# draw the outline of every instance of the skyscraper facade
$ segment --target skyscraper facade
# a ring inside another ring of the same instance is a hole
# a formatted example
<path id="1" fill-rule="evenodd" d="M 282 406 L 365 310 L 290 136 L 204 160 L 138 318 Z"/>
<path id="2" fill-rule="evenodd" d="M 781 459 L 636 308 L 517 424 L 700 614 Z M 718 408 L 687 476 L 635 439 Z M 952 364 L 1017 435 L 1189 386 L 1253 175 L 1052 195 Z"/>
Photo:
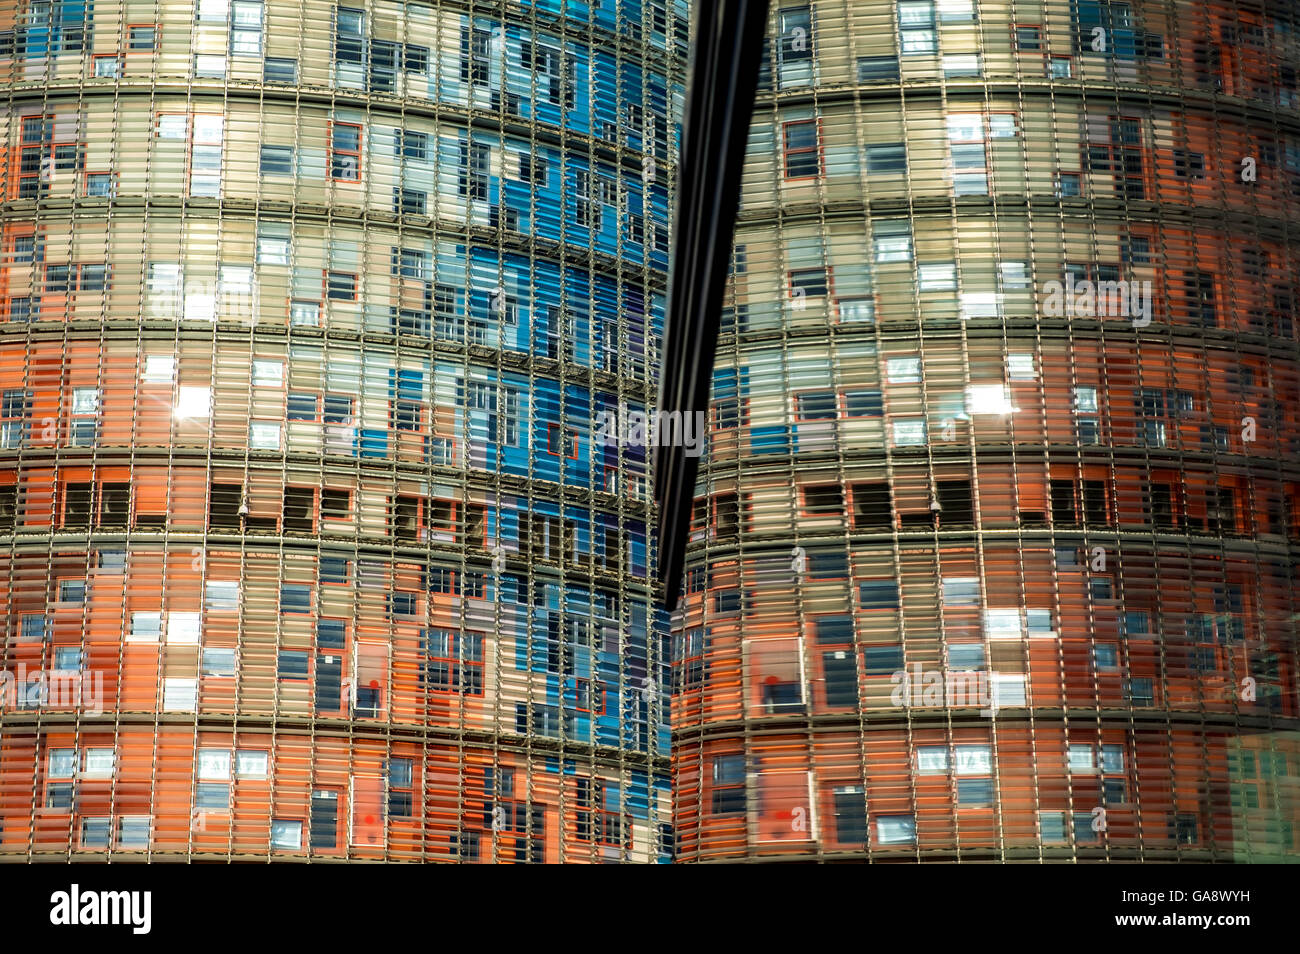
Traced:
<path id="1" fill-rule="evenodd" d="M 601 409 L 647 406 L 663 314 L 669 199 L 687 32 L 684 3 L 257 0 L 18 0 L 0 14 L 0 551 L 0 860 L 129 860 L 658 861 L 669 857 L 666 616 L 652 601 L 645 449 L 593 442 Z"/>
<path id="2" fill-rule="evenodd" d="M 700 474 L 675 635 L 673 715 L 675 808 L 679 860 L 1296 860 L 1300 805 L 1295 572 L 1300 549 L 1300 381 L 1295 320 L 1300 210 L 1300 28 L 1293 5 L 1230 0 L 1189 3 L 1097 0 L 828 0 L 775 4 L 751 136 L 713 389 L 709 454 Z"/>

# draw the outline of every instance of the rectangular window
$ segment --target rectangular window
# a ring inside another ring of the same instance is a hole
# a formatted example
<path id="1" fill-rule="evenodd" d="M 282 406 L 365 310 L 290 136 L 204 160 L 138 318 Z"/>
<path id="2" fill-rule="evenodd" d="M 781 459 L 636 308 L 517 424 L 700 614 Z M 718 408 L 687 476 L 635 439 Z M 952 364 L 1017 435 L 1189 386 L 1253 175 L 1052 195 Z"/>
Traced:
<path id="1" fill-rule="evenodd" d="M 100 397 L 99 390 L 91 388 L 79 388 L 73 390 L 69 441 L 72 446 L 94 446 L 96 439 Z"/>
<path id="2" fill-rule="evenodd" d="M 122 59 L 117 53 L 112 54 L 100 54 L 92 56 L 93 66 L 93 75 L 97 78 L 115 78 L 120 75 L 122 67 Z"/>
<path id="3" fill-rule="evenodd" d="M 951 291 L 956 289 L 957 285 L 956 265 L 951 263 L 938 263 L 934 264 L 922 264 L 918 266 L 918 283 L 920 291 Z"/>
<path id="4" fill-rule="evenodd" d="M 157 44 L 157 28 L 152 25 L 141 25 L 128 27 L 127 51 L 131 53 L 148 52 L 155 51 Z"/>
<path id="5" fill-rule="evenodd" d="M 905 219 L 884 219 L 875 221 L 873 238 L 874 260 L 878 263 L 910 262 L 912 258 L 912 234 L 910 221 Z"/>
<path id="6" fill-rule="evenodd" d="M 878 390 L 855 390 L 844 392 L 845 415 L 850 418 L 861 417 L 881 417 L 883 413 L 883 402 L 882 393 Z"/>
<path id="7" fill-rule="evenodd" d="M 110 198 L 114 196 L 116 191 L 116 174 L 109 172 L 86 173 L 86 196 L 91 197 L 105 197 Z"/>
<path id="8" fill-rule="evenodd" d="M 833 791 L 835 835 L 837 843 L 848 845 L 864 845 L 867 839 L 867 817 L 864 790 L 859 786 L 835 787 Z"/>
<path id="9" fill-rule="evenodd" d="M 230 53 L 235 56 L 261 56 L 262 50 L 263 4 L 257 0 L 233 0 L 231 7 Z"/>
<path id="10" fill-rule="evenodd" d="M 304 681 L 308 679 L 309 673 L 309 654 L 305 651 L 299 651 L 281 650 L 278 655 L 278 676 L 280 680 L 291 681 Z"/>
<path id="11" fill-rule="evenodd" d="M 292 176 L 294 172 L 294 152 L 292 146 L 267 145 L 263 144 L 260 149 L 260 176 Z"/>
<path id="12" fill-rule="evenodd" d="M 0 394 L 0 449 L 16 449 L 23 446 L 27 429 L 27 419 L 30 408 L 30 397 L 27 391 L 22 389 L 10 389 Z"/>
<path id="13" fill-rule="evenodd" d="M 226 677 L 235 675 L 236 669 L 236 650 L 232 648 L 204 648 L 202 652 L 201 665 L 201 672 L 203 676 Z"/>
<path id="14" fill-rule="evenodd" d="M 184 140 L 188 132 L 188 116 L 184 113 L 160 113 L 157 118 L 156 129 L 157 137 L 162 140 Z"/>
<path id="15" fill-rule="evenodd" d="M 266 421 L 254 421 L 250 423 L 249 436 L 249 445 L 251 449 L 276 451 L 280 449 L 281 443 L 281 427 L 279 423 Z"/>
<path id="16" fill-rule="evenodd" d="M 86 849 L 106 849 L 110 847 L 113 816 L 83 817 L 81 827 L 81 848 Z"/>
<path id="17" fill-rule="evenodd" d="M 284 376 L 284 369 L 283 362 L 263 359 L 254 359 L 252 363 L 252 383 L 254 387 L 273 387 L 278 388 L 283 386 Z"/>
<path id="18" fill-rule="evenodd" d="M 361 125 L 335 122 L 331 126 L 330 167 L 330 178 L 339 181 L 361 181 Z"/>
<path id="19" fill-rule="evenodd" d="M 890 383 L 919 383 L 921 379 L 920 357 L 915 356 L 888 357 L 886 364 L 886 370 L 887 378 Z"/>
<path id="20" fill-rule="evenodd" d="M 711 800 L 712 814 L 717 815 L 744 814 L 746 807 L 745 776 L 745 759 L 743 755 L 715 756 L 712 763 L 712 795 Z"/>
<path id="21" fill-rule="evenodd" d="M 917 773 L 922 776 L 945 775 L 949 772 L 949 749 L 947 745 L 922 745 L 916 747 L 916 763 Z"/>
<path id="22" fill-rule="evenodd" d="M 415 45 L 407 43 L 404 48 L 402 59 L 403 68 L 407 73 L 427 74 L 429 61 L 429 48 L 425 46 Z"/>
<path id="23" fill-rule="evenodd" d="M 404 130 L 397 130 L 395 137 L 395 155 L 404 159 L 423 161 L 427 159 L 429 138 L 427 133 Z"/>
<path id="24" fill-rule="evenodd" d="M 780 89 L 811 85 L 813 80 L 813 25 L 812 12 L 809 6 L 781 8 L 778 13 L 778 25 L 780 40 L 778 47 L 778 85 Z"/>
<path id="25" fill-rule="evenodd" d="M 319 313 L 320 309 L 319 301 L 295 300 L 290 303 L 290 325 L 294 327 L 318 327 L 320 323 Z"/>
<path id="26" fill-rule="evenodd" d="M 83 292 L 101 292 L 107 290 L 109 284 L 108 271 L 108 266 L 104 264 L 82 264 L 79 270 L 79 290 Z"/>
<path id="27" fill-rule="evenodd" d="M 288 393 L 286 417 L 290 421 L 318 421 L 319 396 L 314 393 L 306 392 L 292 392 Z"/>
<path id="28" fill-rule="evenodd" d="M 790 179 L 811 178 L 820 176 L 822 172 L 820 152 L 820 138 L 819 121 L 815 119 L 786 122 L 783 127 L 785 164 L 785 178 Z"/>
<path id="29" fill-rule="evenodd" d="M 297 84 L 297 60 L 292 58 L 278 58 L 268 57 L 264 60 L 263 79 L 265 83 Z"/>
<path id="30" fill-rule="evenodd" d="M 487 144 L 474 142 L 467 140 L 459 140 L 460 156 L 460 170 L 458 178 L 458 194 L 479 201 L 486 201 L 489 193 L 490 148 Z"/>
<path id="31" fill-rule="evenodd" d="M 310 613 L 312 608 L 312 590 L 309 585 L 299 584 L 282 584 L 280 592 L 280 607 L 282 613 Z"/>
<path id="32" fill-rule="evenodd" d="M 866 580 L 859 583 L 859 590 L 860 604 L 864 609 L 897 609 L 899 605 L 898 583 L 893 580 Z"/>
<path id="33" fill-rule="evenodd" d="M 828 269 L 824 267 L 814 268 L 792 270 L 789 274 L 792 301 L 797 302 L 805 301 L 809 298 L 826 298 L 830 292 L 830 277 Z"/>
<path id="34" fill-rule="evenodd" d="M 900 174 L 905 173 L 907 168 L 905 143 L 895 143 L 868 145 L 865 149 L 866 167 L 868 174 Z"/>
<path id="35" fill-rule="evenodd" d="M 1042 50 L 1042 41 L 1041 28 L 1037 26 L 1017 26 L 1013 28 L 1016 52 L 1037 52 Z"/>
<path id="36" fill-rule="evenodd" d="M 934 54 L 937 49 L 937 38 L 935 26 L 935 10 L 933 0 L 900 0 L 897 6 L 899 29 L 899 47 L 902 55 L 921 55 Z"/>
<path id="37" fill-rule="evenodd" d="M 943 56 L 943 75 L 947 78 L 980 77 L 981 73 L 981 62 L 978 54 L 951 54 Z"/>
<path id="38" fill-rule="evenodd" d="M 1206 171 L 1204 154 L 1182 150 L 1173 150 L 1175 175 L 1180 178 L 1196 180 L 1204 180 Z"/>
<path id="39" fill-rule="evenodd" d="M 320 582 L 334 584 L 346 584 L 350 582 L 350 563 L 346 558 L 321 556 L 319 563 L 319 574 Z"/>
<path id="40" fill-rule="evenodd" d="M 365 63 L 365 36 L 366 14 L 364 10 L 338 7 L 335 16 L 335 45 L 334 52 L 336 61 L 340 63 Z"/>
<path id="41" fill-rule="evenodd" d="M 58 671 L 78 671 L 82 668 L 83 658 L 81 650 L 77 648 L 59 647 L 55 649 L 55 656 L 53 668 Z"/>
<path id="42" fill-rule="evenodd" d="M 342 301 L 357 301 L 357 274 L 338 271 L 328 271 L 326 278 L 326 297 L 331 300 Z"/>
<path id="43" fill-rule="evenodd" d="M 278 234 L 267 227 L 263 226 L 258 229 L 257 242 L 257 263 L 261 265 L 288 265 L 290 261 L 290 254 L 291 242 L 286 230 L 285 234 Z M 163 267 L 174 269 L 179 273 L 179 266 L 172 265 Z M 161 266 L 155 265 L 150 268 L 157 268 Z M 153 275 L 151 271 L 151 285 Z"/>
<path id="44" fill-rule="evenodd" d="M 859 58 L 857 62 L 857 77 L 859 83 L 897 82 L 900 76 L 898 58 L 894 56 L 870 56 Z"/>
<path id="45" fill-rule="evenodd" d="M 149 847 L 151 828 L 151 815 L 122 815 L 119 822 L 118 848 L 126 850 L 145 850 Z"/>
<path id="46" fill-rule="evenodd" d="M 978 606 L 980 598 L 979 579 L 975 577 L 967 578 L 944 577 L 942 583 L 943 606 L 947 607 L 958 606 Z"/>
<path id="47" fill-rule="evenodd" d="M 797 406 L 797 416 L 799 420 L 810 420 L 833 419 L 837 417 L 837 404 L 835 392 L 831 391 L 820 391 L 816 392 L 805 392 L 796 396 Z"/>
<path id="48" fill-rule="evenodd" d="M 490 83 L 492 35 L 491 31 L 476 27 L 462 27 L 460 46 L 461 50 L 460 81 L 473 87 L 487 87 Z"/>
<path id="49" fill-rule="evenodd" d="M 417 215 L 422 216 L 427 214 L 427 193 L 423 191 L 410 189 L 403 187 L 394 187 L 393 194 L 393 210 L 395 214 L 404 215 Z"/>
<path id="50" fill-rule="evenodd" d="M 59 602 L 69 604 L 81 604 L 85 602 L 86 580 L 65 580 L 58 581 L 58 596 Z"/>
<path id="51" fill-rule="evenodd" d="M 982 779 L 958 779 L 957 784 L 957 804 L 963 808 L 984 808 L 992 806 L 994 798 L 994 787 L 992 778 Z"/>
<path id="52" fill-rule="evenodd" d="M 271 823 L 271 847 L 286 850 L 300 851 L 302 846 L 302 822 L 277 819 L 273 819 Z"/>
<path id="53" fill-rule="evenodd" d="M 1093 658 L 1095 668 L 1100 672 L 1116 672 L 1119 668 L 1119 659 L 1117 646 L 1113 644 L 1098 644 L 1094 646 Z"/>
<path id="54" fill-rule="evenodd" d="M 267 777 L 269 762 L 269 753 L 261 750 L 237 750 L 235 761 L 235 770 L 237 778 L 263 779 Z"/>
<path id="55" fill-rule="evenodd" d="M 193 117 L 192 138 L 190 150 L 190 165 L 189 186 L 190 196 L 207 197 L 216 197 L 220 194 L 222 170 L 222 157 L 224 138 L 224 117 L 220 115 L 197 114 Z"/>
<path id="56" fill-rule="evenodd" d="M 320 499 L 321 516 L 326 519 L 346 519 L 350 516 L 351 508 L 351 495 L 350 491 L 325 488 L 321 490 Z"/>
<path id="57" fill-rule="evenodd" d="M 845 512 L 842 488 L 837 484 L 828 484 L 824 485 L 811 485 L 803 487 L 804 514 L 808 516 L 828 516 L 841 515 Z"/>

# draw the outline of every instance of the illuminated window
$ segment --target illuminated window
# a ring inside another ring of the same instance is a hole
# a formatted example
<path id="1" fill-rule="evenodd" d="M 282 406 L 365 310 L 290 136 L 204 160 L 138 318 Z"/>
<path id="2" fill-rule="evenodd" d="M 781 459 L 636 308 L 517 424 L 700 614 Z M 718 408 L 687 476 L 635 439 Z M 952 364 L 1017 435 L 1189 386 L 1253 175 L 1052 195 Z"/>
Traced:
<path id="1" fill-rule="evenodd" d="M 935 25 L 935 10 L 933 0 L 900 0 L 897 5 L 899 29 L 899 47 L 902 55 L 917 55 L 934 54 L 937 49 L 937 39 Z"/>

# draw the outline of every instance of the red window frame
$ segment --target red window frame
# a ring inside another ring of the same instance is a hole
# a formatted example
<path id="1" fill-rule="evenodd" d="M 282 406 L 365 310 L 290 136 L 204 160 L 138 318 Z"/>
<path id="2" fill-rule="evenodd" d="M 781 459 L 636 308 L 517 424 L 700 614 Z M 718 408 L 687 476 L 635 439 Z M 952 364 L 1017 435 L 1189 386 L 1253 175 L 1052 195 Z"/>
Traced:
<path id="1" fill-rule="evenodd" d="M 451 636 L 447 648 L 450 655 L 444 656 L 428 652 L 425 661 L 427 674 L 427 663 L 438 663 L 446 665 L 448 675 L 447 684 L 441 687 L 433 686 L 426 675 L 425 685 L 430 692 L 447 693 L 466 696 L 483 696 L 485 690 L 483 653 L 481 648 L 484 641 L 484 634 L 476 632 L 457 632 L 450 630 L 443 630 Z M 462 642 L 467 637 L 478 637 L 480 646 L 479 659 L 461 658 L 466 655 L 462 649 Z M 477 670 L 477 677 L 473 680 L 466 678 L 466 674 Z"/>
<path id="2" fill-rule="evenodd" d="M 679 633 L 674 640 L 681 649 L 672 665 L 675 686 L 674 690 L 680 692 L 691 690 L 702 690 L 707 670 L 707 659 L 709 639 L 706 629 L 702 626 L 692 626 Z M 695 639 L 698 639 L 698 652 L 692 653 Z"/>
<path id="3" fill-rule="evenodd" d="M 574 707 L 576 711 L 588 713 L 597 716 L 605 714 L 605 687 L 600 681 L 593 679 L 577 678 L 574 684 Z M 584 690 L 589 708 L 582 707 Z"/>
<path id="4" fill-rule="evenodd" d="M 312 529 L 308 531 L 294 531 L 300 533 L 318 534 L 320 531 L 322 518 L 320 506 L 320 489 L 313 485 L 285 483 L 284 491 L 293 490 L 311 490 L 311 505 L 310 518 L 312 522 Z M 285 515 L 283 511 L 283 498 L 282 500 L 282 511 L 280 515 L 280 527 L 282 533 L 286 532 L 284 528 Z"/>
<path id="5" fill-rule="evenodd" d="M 837 517 L 848 518 L 848 501 L 842 484 L 831 481 L 826 483 L 812 484 L 803 484 L 798 486 L 799 500 L 799 514 L 800 518 L 817 519 L 825 519 Z M 832 513 L 815 513 L 808 510 L 807 494 L 810 489 L 836 485 L 840 490 L 842 510 Z"/>
<path id="6" fill-rule="evenodd" d="M 788 120 L 782 123 L 782 145 L 781 156 L 783 177 L 785 181 L 800 181 L 821 178 L 824 174 L 824 160 L 822 152 L 822 132 L 820 118 Z M 800 147 L 791 151 L 789 144 L 790 126 L 806 124 L 815 124 L 816 142 L 813 147 Z M 817 160 L 817 172 L 811 175 L 790 175 L 790 156 L 806 155 L 815 152 Z"/>
<path id="7" fill-rule="evenodd" d="M 330 181 L 359 183 L 362 178 L 362 157 L 363 145 L 361 124 L 330 121 L 328 125 L 328 177 Z M 337 127 L 346 127 L 356 130 L 357 144 L 355 150 L 345 149 L 339 149 L 335 140 L 335 131 Z M 335 175 L 335 156 L 342 158 L 351 158 L 355 160 L 355 176 Z"/>
<path id="8" fill-rule="evenodd" d="M 110 169 L 108 170 L 85 170 L 83 177 L 83 195 L 87 197 L 104 198 L 115 198 L 117 194 L 117 188 L 120 177 L 118 173 Z M 89 185 L 91 176 L 106 175 L 111 177 L 112 185 L 110 193 L 107 197 L 103 196 L 92 196 L 89 192 Z"/>
<path id="9" fill-rule="evenodd" d="M 122 52 L 112 52 L 114 53 L 92 54 L 91 61 L 91 78 L 120 78 L 125 65 Z M 118 69 L 114 77 L 100 76 L 96 70 L 95 65 L 99 60 L 115 59 L 118 63 Z"/>
<path id="10" fill-rule="evenodd" d="M 357 273 L 329 269 L 324 272 L 323 283 L 323 299 L 327 301 L 347 301 L 356 302 L 358 298 L 358 291 L 359 277 Z M 334 275 L 351 277 L 351 293 L 350 297 L 333 296 L 330 292 L 330 278 Z"/>
<path id="11" fill-rule="evenodd" d="M 1047 50 L 1047 44 L 1043 32 L 1041 23 L 1027 22 L 1013 22 L 1010 26 L 1010 31 L 1013 51 L 1018 54 L 1025 54 L 1044 55 Z M 1020 46 L 1019 33 L 1020 29 L 1034 29 L 1038 31 L 1039 37 L 1039 45 L 1037 50 L 1025 49 Z"/>
<path id="12" fill-rule="evenodd" d="M 398 492 L 394 494 L 391 500 L 392 513 L 390 518 L 394 521 L 392 534 L 394 539 L 405 539 L 409 542 L 427 543 L 431 532 L 428 524 L 429 516 L 428 498 L 422 495 Z M 415 533 L 414 542 L 406 538 L 399 538 L 395 524 L 399 502 L 404 499 L 416 501 L 415 520 Z"/>
<path id="13" fill-rule="evenodd" d="M 435 497 L 433 498 L 421 498 L 422 502 L 424 524 L 430 533 L 436 532 L 453 533 L 458 529 L 461 519 L 459 501 Z M 433 517 L 434 508 L 430 505 L 435 501 L 449 505 L 447 523 L 435 525 Z"/>
<path id="14" fill-rule="evenodd" d="M 286 391 L 286 401 L 295 396 L 309 396 L 314 399 L 313 412 L 311 418 L 298 417 L 288 418 L 288 406 L 286 402 L 286 424 L 293 424 L 320 423 L 322 418 L 322 398 L 320 392 L 304 390 L 290 389 Z"/>
<path id="15" fill-rule="evenodd" d="M 571 441 L 571 452 L 563 455 L 566 459 L 577 460 L 579 448 L 577 433 L 571 429 L 565 429 L 555 423 L 547 423 L 547 453 L 558 456 L 561 454 L 560 445 L 562 431 L 566 432 Z"/>
<path id="16" fill-rule="evenodd" d="M 330 514 L 326 514 L 322 506 L 320 512 L 321 520 L 350 521 L 353 515 L 353 504 L 354 496 L 352 492 L 352 488 L 327 487 L 321 487 L 322 496 L 325 491 L 341 491 L 347 495 L 348 505 L 348 512 L 342 516 Z"/>
<path id="17" fill-rule="evenodd" d="M 795 300 L 795 290 L 794 275 L 817 272 L 824 272 L 826 290 L 825 294 L 820 296 L 809 296 L 805 294 L 805 298 L 811 297 L 835 300 L 835 294 L 833 268 L 828 264 L 826 265 L 791 269 L 787 270 L 787 290 L 788 296 L 791 301 Z"/>

